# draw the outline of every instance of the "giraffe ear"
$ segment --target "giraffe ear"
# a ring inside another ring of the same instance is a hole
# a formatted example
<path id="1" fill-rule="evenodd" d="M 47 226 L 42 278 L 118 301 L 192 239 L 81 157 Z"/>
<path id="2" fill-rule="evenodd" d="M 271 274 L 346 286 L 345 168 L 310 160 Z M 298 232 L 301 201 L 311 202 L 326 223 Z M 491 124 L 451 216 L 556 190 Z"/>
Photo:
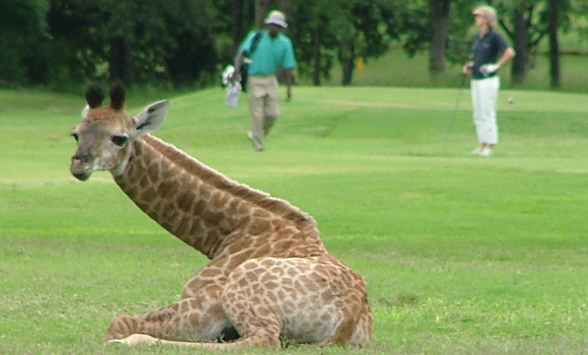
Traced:
<path id="1" fill-rule="evenodd" d="M 87 115 L 90 109 L 90 106 L 88 105 L 86 105 L 82 111 L 81 115 L 82 117 L 83 120 Z"/>
<path id="2" fill-rule="evenodd" d="M 156 131 L 162 124 L 167 114 L 169 107 L 169 100 L 162 100 L 164 101 L 159 101 L 152 104 L 143 109 L 136 117 L 136 128 L 139 133 L 150 133 Z"/>

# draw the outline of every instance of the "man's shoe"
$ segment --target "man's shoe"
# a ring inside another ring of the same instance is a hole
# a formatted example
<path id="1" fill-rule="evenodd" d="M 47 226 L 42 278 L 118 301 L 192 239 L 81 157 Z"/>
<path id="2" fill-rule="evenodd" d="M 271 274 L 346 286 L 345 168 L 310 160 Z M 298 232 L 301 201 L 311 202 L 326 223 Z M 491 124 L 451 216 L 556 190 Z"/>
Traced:
<path id="1" fill-rule="evenodd" d="M 247 138 L 249 139 L 253 146 L 254 150 L 259 151 L 261 151 L 260 152 L 264 150 L 263 147 L 259 148 L 256 146 L 254 137 L 253 136 L 252 132 L 248 132 L 247 134 Z"/>

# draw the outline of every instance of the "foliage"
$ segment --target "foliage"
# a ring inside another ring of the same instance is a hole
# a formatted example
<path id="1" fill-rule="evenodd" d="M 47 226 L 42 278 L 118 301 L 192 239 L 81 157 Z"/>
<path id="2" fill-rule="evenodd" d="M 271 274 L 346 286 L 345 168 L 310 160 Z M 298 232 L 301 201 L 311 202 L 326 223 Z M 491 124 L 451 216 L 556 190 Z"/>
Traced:
<path id="1" fill-rule="evenodd" d="M 218 55 L 215 51 L 214 34 L 219 24 L 208 20 L 218 17 L 217 11 L 207 0 L 181 0 L 183 1 L 165 2 L 165 6 L 158 2 L 153 2 L 150 7 L 138 10 L 147 18 L 151 17 L 152 24 L 141 19 L 135 22 L 135 46 L 143 54 L 138 60 L 135 72 L 140 76 L 140 82 L 149 82 L 151 73 L 155 72 L 160 74 L 177 85 L 183 85 L 201 80 L 207 84 L 211 79 L 205 74 L 217 68 Z M 151 16 L 151 14 L 160 12 L 161 16 Z M 139 3 L 148 3 L 144 1 Z"/>
<path id="2" fill-rule="evenodd" d="M 0 25 L 0 85 L 38 85 L 56 88 L 77 87 L 90 80 L 108 80 L 116 78 L 143 86 L 178 87 L 203 87 L 217 82 L 219 70 L 234 59 L 234 48 L 254 21 L 256 1 L 248 0 L 183 0 L 173 1 L 149 0 L 137 1 L 101 0 L 0 0 L 0 9 L 4 19 Z M 262 2 L 267 5 L 287 7 L 290 26 L 287 33 L 292 37 L 299 65 L 299 76 L 312 78 L 313 84 L 318 85 L 332 76 L 334 68 L 341 70 L 341 82 L 347 84 L 352 83 L 356 60 L 360 58 L 367 63 L 378 58 L 399 43 L 410 57 L 427 50 L 431 38 L 428 1 L 424 0 L 301 0 Z M 524 54 L 535 54 L 546 30 L 546 0 L 529 1 L 496 0 L 489 2 L 498 8 L 504 31 L 509 35 L 530 42 L 514 60 L 526 61 Z M 462 62 L 469 49 L 472 23 L 470 14 L 472 3 L 466 0 L 452 0 L 446 56 L 452 62 Z M 559 8 L 561 33 L 578 33 L 586 35 L 588 7 L 583 0 L 564 0 Z M 525 25 L 515 31 L 513 22 L 519 10 Z M 532 56 L 528 67 L 534 65 Z"/>
<path id="3" fill-rule="evenodd" d="M 342 63 L 347 61 L 352 64 L 348 69 L 353 70 L 353 64 L 357 58 L 369 59 L 378 57 L 387 51 L 391 38 L 390 34 L 397 37 L 392 28 L 395 23 L 393 19 L 392 2 L 377 0 L 362 1 L 356 0 L 334 1 L 333 0 L 311 1 L 295 1 L 295 8 L 292 12 L 292 21 L 295 25 L 291 33 L 293 39 L 296 44 L 296 53 L 299 59 L 299 71 L 301 75 L 309 77 L 314 75 L 316 84 L 320 83 L 320 78 L 329 79 L 335 56 Z"/>
<path id="4" fill-rule="evenodd" d="M 320 84 L 320 77 L 329 78 L 331 69 L 333 64 L 333 56 L 330 49 L 334 48 L 337 44 L 337 40 L 333 33 L 334 27 L 331 23 L 331 17 L 329 13 L 336 10 L 336 8 L 333 1 L 300 0 L 295 2 L 296 7 L 290 16 L 288 21 L 295 24 L 306 22 L 305 28 L 291 25 L 288 33 L 291 37 L 295 45 L 295 49 L 298 63 L 297 72 L 304 77 L 310 77 L 317 76 L 316 85 Z"/>
<path id="5" fill-rule="evenodd" d="M 96 1 L 51 0 L 51 6 L 47 15 L 47 19 L 51 41 L 44 46 L 44 57 L 48 64 L 46 70 L 51 77 L 50 84 L 59 88 L 63 88 L 74 83 L 80 83 L 93 78 L 105 78 L 107 74 L 102 68 L 106 62 L 107 54 L 107 48 L 103 36 L 104 30 L 102 26 L 107 20 L 108 15 Z"/>
<path id="6" fill-rule="evenodd" d="M 45 16 L 48 6 L 48 2 L 44 0 L 1 0 L 0 5 L 0 11 L 3 15 L 0 24 L 0 66 L 0 85 L 5 85 L 9 83 L 15 83 L 26 84 L 44 79 L 40 69 L 44 63 L 37 58 L 39 46 L 46 40 L 46 27 Z"/>
<path id="7" fill-rule="evenodd" d="M 3 55 L 0 68 L 9 68 L 0 73 L 5 82 L 27 82 L 39 84 L 50 84 L 56 87 L 65 87 L 73 83 L 82 83 L 91 79 L 107 79 L 109 75 L 108 63 L 112 64 L 112 40 L 123 37 L 132 54 L 131 63 L 132 79 L 139 83 L 173 82 L 177 85 L 196 82 L 211 83 L 211 73 L 216 71 L 222 50 L 217 47 L 217 41 L 223 36 L 214 36 L 215 31 L 228 27 L 225 23 L 207 21 L 217 16 L 217 9 L 207 0 L 187 0 L 168 2 L 153 0 L 123 2 L 114 0 L 102 1 L 51 0 L 47 2 L 29 0 L 21 1 L 4 0 L 0 6 L 6 6 L 6 13 L 11 13 L 10 20 L 2 23 L 6 28 L 1 31 L 6 49 L 3 53 L 13 53 L 13 55 Z M 25 25 L 12 25 L 12 20 Z"/>
<path id="8" fill-rule="evenodd" d="M 80 62 L 73 64 L 59 60 L 54 64 L 65 63 L 60 67 L 63 71 L 84 69 L 83 78 L 72 72 L 65 76 L 77 81 L 87 78 L 108 76 L 108 71 L 97 72 L 101 67 L 112 61 L 111 55 L 113 39 L 124 38 L 124 42 L 131 50 L 131 60 L 132 80 L 141 83 L 172 81 L 178 85 L 202 79 L 207 80 L 206 73 L 214 69 L 218 58 L 214 50 L 214 26 L 210 26 L 204 19 L 214 18 L 216 13 L 210 2 L 202 0 L 186 0 L 162 3 L 157 0 L 134 2 L 92 0 L 81 2 L 73 0 L 55 0 L 50 14 L 52 34 L 57 43 L 53 54 L 57 56 L 62 53 L 72 59 L 71 53 L 78 53 L 72 58 Z M 73 27 L 79 31 L 70 31 Z M 66 45 L 58 46 L 63 41 Z"/>
<path id="9" fill-rule="evenodd" d="M 425 1 L 408 2 L 403 14 L 399 17 L 402 19 L 399 31 L 403 34 L 403 49 L 412 57 L 418 51 L 423 49 L 425 45 L 429 40 L 428 7 Z"/>

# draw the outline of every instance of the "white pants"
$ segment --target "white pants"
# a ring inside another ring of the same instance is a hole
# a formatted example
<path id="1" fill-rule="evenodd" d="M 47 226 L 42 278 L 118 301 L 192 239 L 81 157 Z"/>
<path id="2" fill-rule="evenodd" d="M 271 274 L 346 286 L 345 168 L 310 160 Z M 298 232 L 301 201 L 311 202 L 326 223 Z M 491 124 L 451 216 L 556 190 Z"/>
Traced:
<path id="1" fill-rule="evenodd" d="M 471 81 L 471 93 L 473 109 L 473 120 L 475 125 L 477 137 L 480 144 L 489 144 L 494 145 L 498 143 L 498 130 L 496 116 L 496 109 L 498 92 L 500 85 L 500 78 L 497 76 L 489 78 L 474 80 Z"/>

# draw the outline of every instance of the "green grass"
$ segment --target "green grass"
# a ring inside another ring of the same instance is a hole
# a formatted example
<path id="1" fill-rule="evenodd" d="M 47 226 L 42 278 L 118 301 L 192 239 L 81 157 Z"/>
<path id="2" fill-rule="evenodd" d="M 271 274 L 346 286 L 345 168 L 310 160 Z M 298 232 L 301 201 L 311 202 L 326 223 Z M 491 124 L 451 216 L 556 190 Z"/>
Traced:
<path id="1" fill-rule="evenodd" d="M 475 144 L 468 90 L 453 89 L 294 87 L 293 102 L 281 104 L 282 114 L 262 153 L 253 152 L 244 134 L 248 129 L 246 98 L 236 110 L 222 107 L 223 91 L 217 88 L 171 99 L 170 114 L 157 135 L 231 177 L 291 202 L 316 217 L 326 246 L 332 253 L 366 277 L 375 321 L 373 344 L 365 349 L 324 348 L 320 354 L 579 354 L 587 352 L 588 296 L 588 249 L 585 214 L 588 209 L 588 137 L 586 95 L 502 90 L 499 105 L 500 142 L 492 159 L 470 157 Z M 144 215 L 120 192 L 108 173 L 97 173 L 85 184 L 72 179 L 67 168 L 76 146 L 68 134 L 79 119 L 84 98 L 29 92 L 0 91 L 0 316 L 0 354 L 195 354 L 195 350 L 145 346 L 130 348 L 102 345 L 102 334 L 116 314 L 143 313 L 176 300 L 185 282 L 208 261 L 173 237 Z M 289 347 L 284 354 L 317 354 L 313 347 Z M 129 112 L 138 112 L 145 100 L 131 95 Z M 250 354 L 270 354 L 261 350 L 249 350 Z M 508 95 L 515 97 L 515 104 L 505 102 Z"/>

